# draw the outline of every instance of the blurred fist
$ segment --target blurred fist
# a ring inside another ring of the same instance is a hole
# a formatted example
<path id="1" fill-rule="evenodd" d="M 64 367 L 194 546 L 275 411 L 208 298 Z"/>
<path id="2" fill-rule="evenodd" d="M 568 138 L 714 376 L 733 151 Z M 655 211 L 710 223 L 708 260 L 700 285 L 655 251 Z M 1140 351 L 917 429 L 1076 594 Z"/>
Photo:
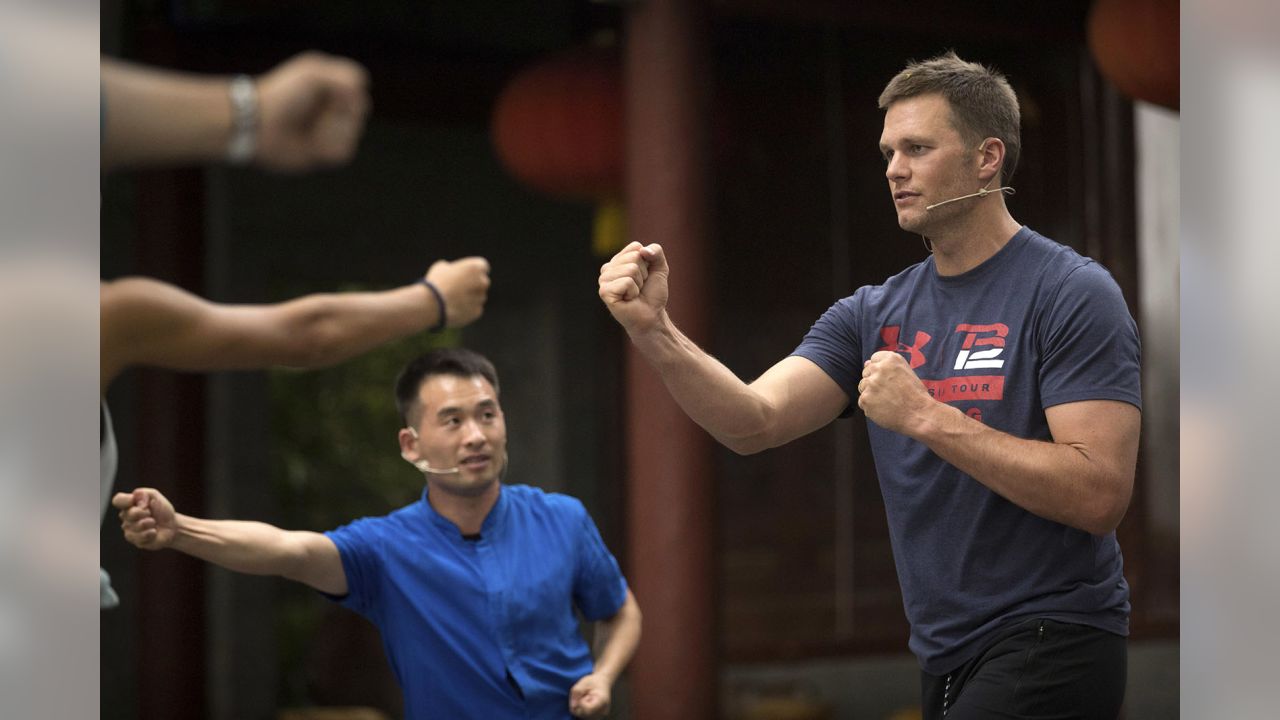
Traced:
<path id="1" fill-rule="evenodd" d="M 601 267 L 599 279 L 599 296 L 615 319 L 630 333 L 643 332 L 656 326 L 667 305 L 669 270 L 662 247 L 656 243 L 645 246 L 633 241 Z"/>
<path id="2" fill-rule="evenodd" d="M 571 689 L 569 699 L 569 708 L 572 715 L 577 718 L 601 718 L 606 716 L 610 709 L 611 701 L 611 684 L 606 678 L 595 674 L 589 674 L 580 679 Z"/>
<path id="3" fill-rule="evenodd" d="M 467 326 L 482 315 L 490 282 L 489 274 L 490 266 L 487 260 L 481 257 L 467 257 L 452 262 L 441 260 L 433 263 L 425 278 L 437 287 L 445 301 L 445 326 L 453 328 Z"/>
<path id="4" fill-rule="evenodd" d="M 314 167 L 346 163 L 353 155 L 363 131 L 370 103 L 367 90 L 368 76 L 363 66 L 351 60 L 310 51 L 293 57 L 257 79 L 260 113 L 255 162 L 267 168 L 283 171 L 303 171 Z"/>
<path id="5" fill-rule="evenodd" d="M 153 550 L 165 548 L 171 544 L 176 532 L 175 512 L 171 503 L 158 491 L 148 488 L 139 488 L 130 493 L 117 493 L 112 500 L 112 506 L 118 509 L 124 536 L 127 541 L 139 548 Z"/>

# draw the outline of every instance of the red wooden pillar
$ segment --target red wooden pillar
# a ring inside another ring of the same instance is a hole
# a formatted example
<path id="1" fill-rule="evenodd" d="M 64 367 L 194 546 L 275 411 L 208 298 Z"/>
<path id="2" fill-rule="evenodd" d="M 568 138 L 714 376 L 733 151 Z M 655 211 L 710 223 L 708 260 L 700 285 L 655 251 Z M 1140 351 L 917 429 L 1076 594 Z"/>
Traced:
<path id="1" fill-rule="evenodd" d="M 138 553 L 137 646 L 137 714 L 139 720 L 202 720 L 208 717 L 205 611 L 205 564 L 188 556 L 169 552 Z M 204 517 L 205 377 L 141 368 L 137 369 L 137 445 L 121 452 L 137 452 L 136 477 L 117 477 L 116 490 L 147 486 L 160 490 L 183 513 Z M 170 282 L 197 294 L 204 294 L 204 171 L 195 168 L 143 170 L 137 173 L 137 234 L 133 272 Z M 189 71 L 195 64 L 186 44 L 164 24 L 154 24 L 139 29 L 137 60 L 157 66 Z"/>
<path id="2" fill-rule="evenodd" d="M 139 720 L 199 720 L 208 717 L 206 683 L 205 564 L 193 558 L 168 551 L 155 553 L 138 553 L 137 703 Z M 138 369 L 138 445 L 125 451 L 137 452 L 137 477 L 117 478 L 116 491 L 126 491 L 136 487 L 154 487 L 167 496 L 181 512 L 204 517 L 204 445 L 205 411 L 204 376 L 147 369 Z M 138 180 L 139 216 L 137 268 L 140 273 L 173 282 L 195 293 L 203 292 L 203 179 L 198 169 L 141 172 Z"/>
<path id="3" fill-rule="evenodd" d="M 717 680 L 714 601 L 712 440 L 680 410 L 650 367 L 632 349 L 626 362 L 627 406 L 629 576 L 645 616 L 643 641 L 630 670 L 633 704 L 638 719 L 716 717 Z M 708 99 L 706 48 L 701 3 L 696 0 L 647 0 L 628 11 L 625 46 L 625 69 L 627 146 L 626 191 L 630 240 L 662 243 L 672 266 L 670 316 L 694 341 L 704 345 L 709 335 L 709 240 L 706 124 Z"/>

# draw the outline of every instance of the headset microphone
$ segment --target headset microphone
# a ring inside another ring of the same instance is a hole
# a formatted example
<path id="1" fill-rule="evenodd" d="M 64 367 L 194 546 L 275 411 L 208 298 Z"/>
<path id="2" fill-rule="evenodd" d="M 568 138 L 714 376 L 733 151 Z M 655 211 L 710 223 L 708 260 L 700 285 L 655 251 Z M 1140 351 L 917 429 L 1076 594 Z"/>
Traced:
<path id="1" fill-rule="evenodd" d="M 438 474 L 457 474 L 461 472 L 459 467 L 437 469 L 431 467 L 429 463 L 425 459 L 421 459 L 414 461 L 405 457 L 406 461 L 410 462 L 413 466 L 423 473 Z"/>
<path id="2" fill-rule="evenodd" d="M 937 207 L 961 200 L 976 197 L 984 197 L 989 194 L 1003 192 L 1009 195 L 1013 195 L 1017 191 L 1012 187 L 1007 186 L 991 189 L 984 188 L 974 193 L 961 196 L 930 205 L 926 205 L 926 211 L 930 211 Z"/>
<path id="3" fill-rule="evenodd" d="M 926 206 L 926 211 L 930 211 L 937 207 L 961 200 L 976 197 L 984 197 L 989 194 L 1003 192 L 1009 195 L 1015 195 L 1016 191 L 1013 187 L 1007 186 L 991 189 L 983 188 L 974 193 L 953 198 Z M 933 253 L 933 247 L 931 241 L 926 237 L 922 236 L 927 251 Z"/>

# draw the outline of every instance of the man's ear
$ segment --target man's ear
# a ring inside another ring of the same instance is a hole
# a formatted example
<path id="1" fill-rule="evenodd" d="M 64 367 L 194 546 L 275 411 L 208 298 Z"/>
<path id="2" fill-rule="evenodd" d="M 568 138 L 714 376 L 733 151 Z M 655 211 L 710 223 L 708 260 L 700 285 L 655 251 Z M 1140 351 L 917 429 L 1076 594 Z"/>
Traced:
<path id="1" fill-rule="evenodd" d="M 400 448 L 400 452 L 403 458 L 410 462 L 417 460 L 420 456 L 417 447 L 417 438 L 412 430 L 408 428 L 401 428 L 398 433 L 398 441 Z"/>
<path id="2" fill-rule="evenodd" d="M 1005 158 L 1005 146 L 1002 140 L 993 137 L 989 137 L 984 139 L 978 149 L 979 178 L 984 184 L 989 182 L 1000 175 Z"/>

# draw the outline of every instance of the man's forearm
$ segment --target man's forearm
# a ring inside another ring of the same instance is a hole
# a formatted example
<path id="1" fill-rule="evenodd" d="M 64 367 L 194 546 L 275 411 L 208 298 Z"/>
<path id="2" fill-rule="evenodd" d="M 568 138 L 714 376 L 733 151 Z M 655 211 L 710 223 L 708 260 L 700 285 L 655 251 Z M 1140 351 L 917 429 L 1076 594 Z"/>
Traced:
<path id="1" fill-rule="evenodd" d="M 633 595 L 628 591 L 627 598 L 622 608 L 615 617 L 596 623 L 595 638 L 596 659 L 593 672 L 607 677 L 611 683 L 623 672 L 634 654 L 640 640 L 642 619 L 640 610 Z"/>
<path id="2" fill-rule="evenodd" d="M 686 414 L 721 443 L 738 452 L 754 452 L 769 446 L 767 435 L 770 407 L 762 397 L 724 365 L 699 347 L 679 330 L 664 312 L 658 327 L 642 334 L 633 335 L 631 339 L 638 350 L 658 373 L 673 398 Z"/>
<path id="3" fill-rule="evenodd" d="M 171 548 L 230 570 L 247 574 L 292 577 L 298 574 L 298 555 L 291 551 L 291 533 L 261 522 L 226 520 L 208 520 L 177 514 L 175 520 L 176 528 Z"/>
<path id="4" fill-rule="evenodd" d="M 229 81 L 228 77 L 195 75 L 151 68 L 104 57 L 101 61 L 101 75 L 104 98 L 105 136 L 102 152 L 102 166 L 107 170 L 122 166 L 182 162 L 205 162 L 222 158 L 226 151 L 232 124 L 232 110 L 228 93 Z"/>
<path id="5" fill-rule="evenodd" d="M 1107 460 L 1103 453 L 1093 453 L 1084 445 L 1022 439 L 994 429 L 943 403 L 935 403 L 907 434 L 926 445 L 940 457 L 1011 502 L 1038 516 L 1098 535 L 1103 535 L 1115 529 L 1126 509 L 1132 487 L 1133 467 Z"/>
<path id="6" fill-rule="evenodd" d="M 421 283 L 385 291 L 316 294 L 293 300 L 281 306 L 281 310 L 288 318 L 288 332 L 296 341 L 292 357 L 286 358 L 283 364 L 311 368 L 332 365 L 361 354 L 384 343 L 424 330 L 438 324 L 439 308 L 429 290 Z"/>

